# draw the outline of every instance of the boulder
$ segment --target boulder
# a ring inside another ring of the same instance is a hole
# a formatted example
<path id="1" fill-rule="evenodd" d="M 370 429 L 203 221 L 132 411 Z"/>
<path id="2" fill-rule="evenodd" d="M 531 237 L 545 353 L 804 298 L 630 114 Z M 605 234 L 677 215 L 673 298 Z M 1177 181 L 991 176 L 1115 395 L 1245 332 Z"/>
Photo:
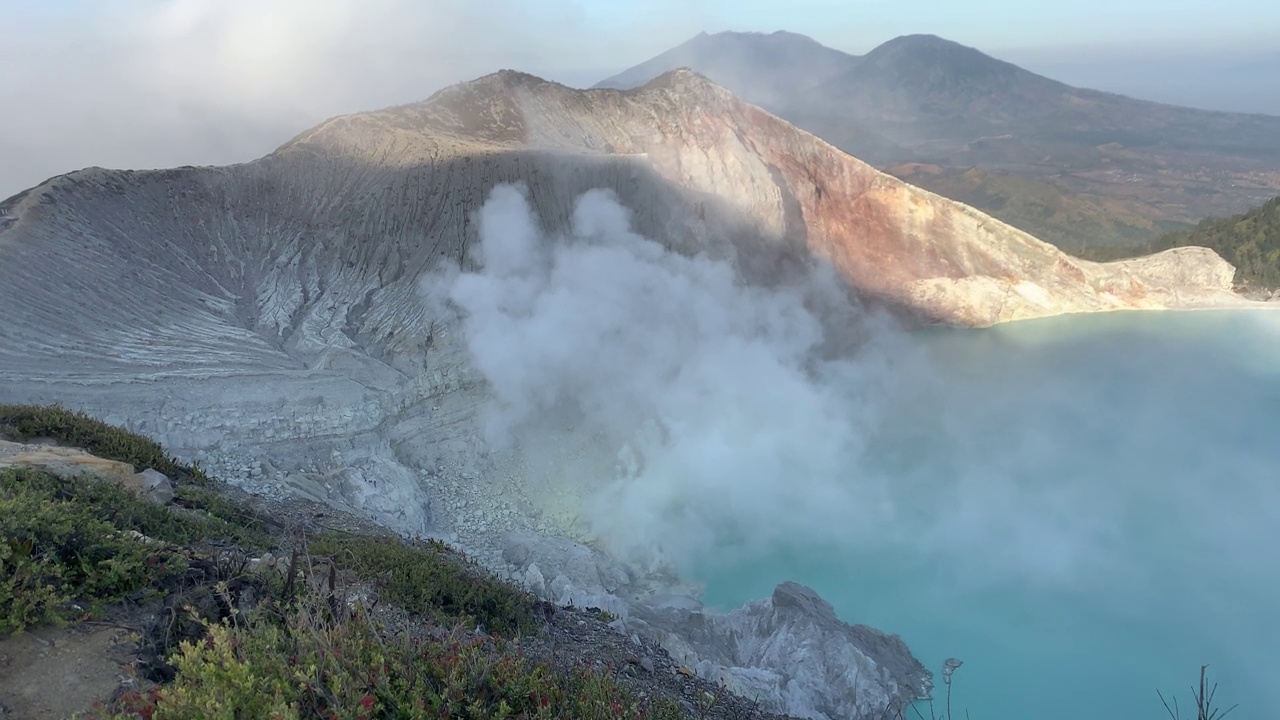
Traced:
<path id="1" fill-rule="evenodd" d="M 0 469 L 7 467 L 23 467 L 40 469 L 62 477 L 73 477 L 83 475 L 92 475 L 118 483 L 143 498 L 162 505 L 169 503 L 174 497 L 174 489 L 168 477 L 158 471 L 149 468 L 140 473 L 129 463 L 102 458 L 80 449 L 40 444 L 36 445 L 0 441 Z"/>
<path id="2" fill-rule="evenodd" d="M 705 677 L 724 680 L 736 692 L 759 698 L 770 710 L 800 717 L 827 719 L 893 716 L 916 699 L 928 697 L 932 689 L 932 673 L 913 656 L 901 638 L 863 625 L 851 625 L 839 619 L 831 605 L 810 588 L 790 581 L 777 586 L 771 598 L 747 604 L 726 614 L 702 610 L 632 608 L 649 634 L 657 637 L 673 658 L 696 668 Z"/>
<path id="3" fill-rule="evenodd" d="M 153 469 L 150 468 L 134 475 L 122 483 L 141 497 L 161 505 L 167 504 L 173 500 L 175 494 L 172 484 L 167 476 Z"/>

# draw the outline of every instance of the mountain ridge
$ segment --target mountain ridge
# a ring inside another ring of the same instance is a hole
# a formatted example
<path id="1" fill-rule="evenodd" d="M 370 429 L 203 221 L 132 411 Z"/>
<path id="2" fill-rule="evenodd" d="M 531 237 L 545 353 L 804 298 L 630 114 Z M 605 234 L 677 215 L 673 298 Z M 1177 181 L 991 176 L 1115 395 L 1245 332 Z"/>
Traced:
<path id="1" fill-rule="evenodd" d="M 851 154 L 883 168 L 922 163 L 945 169 L 937 176 L 913 176 L 910 180 L 945 196 L 981 199 L 1017 187 L 1006 183 L 996 192 L 967 192 L 955 176 L 976 167 L 1002 177 L 1023 177 L 1053 186 L 1071 204 L 1100 219 L 1093 229 L 1117 228 L 1105 237 L 1084 236 L 1065 215 L 1007 212 L 993 202 L 978 208 L 1070 249 L 1102 244 L 1139 245 L 1165 229 L 1190 226 L 1204 217 L 1238 213 L 1280 192 L 1280 117 L 1198 110 L 1070 86 L 932 34 L 899 36 L 860 56 L 843 54 L 842 71 L 813 81 L 804 63 L 775 63 L 763 49 L 753 57 L 747 49 L 760 35 L 721 33 L 700 41 L 684 63 L 773 112 Z M 631 85 L 644 79 L 645 63 L 603 81 L 600 85 Z M 736 55 L 717 56 L 719 45 L 733 44 Z M 766 71 L 770 80 L 756 84 L 751 75 Z M 748 57 L 737 73 L 731 72 L 739 56 Z M 1031 195 L 1014 205 L 1039 202 Z M 670 57 L 666 52 L 648 63 Z"/>
<path id="2" fill-rule="evenodd" d="M 336 153 L 380 166 L 401 167 L 512 152 L 568 152 L 580 157 L 641 158 L 652 164 L 667 181 L 724 200 L 752 223 L 775 234 L 809 236 L 827 257 L 842 258 L 853 248 L 837 236 L 851 231 L 865 243 L 882 243 L 881 235 L 867 235 L 867 228 L 844 219 L 814 235 L 839 209 L 823 203 L 829 180 L 819 169 L 845 175 L 850 199 L 858 203 L 876 192 L 911 195 L 922 192 L 844 153 L 818 137 L 737 98 L 733 93 L 693 70 L 677 68 L 635 89 L 579 91 L 520 71 L 503 70 L 440 90 L 424 101 L 335 117 L 303 132 L 252 164 L 277 162 L 296 154 Z M 957 315 L 951 310 L 904 296 L 894 282 L 909 282 L 916 272 L 940 272 L 951 281 L 961 279 L 977 268 L 942 240 L 927 246 L 903 236 L 896 240 L 920 256 L 864 249 L 878 264 L 873 272 L 852 260 L 835 260 L 854 285 L 875 295 L 892 298 L 919 312 L 938 313 L 937 320 L 962 324 L 984 324 L 1044 313 L 1029 308 Z M 765 153 L 771 160 L 754 187 L 728 187 L 708 163 L 707 151 L 729 141 L 731 153 Z M 975 210 L 926 192 L 909 202 L 936 203 L 977 228 L 993 228 L 1004 241 L 1032 247 L 1051 258 L 1058 252 L 1030 236 L 996 226 Z M 782 196 L 797 191 L 796 184 L 807 184 L 804 217 L 814 220 L 782 219 Z M 894 234 L 892 219 L 878 219 L 880 233 Z M 668 126 L 655 130 L 648 125 L 655 120 Z M 782 243 L 799 251 L 795 238 Z M 755 132 L 750 138 L 741 134 L 749 127 Z M 786 228 L 799 220 L 808 226 Z M 970 242 L 961 235 L 953 242 Z"/>

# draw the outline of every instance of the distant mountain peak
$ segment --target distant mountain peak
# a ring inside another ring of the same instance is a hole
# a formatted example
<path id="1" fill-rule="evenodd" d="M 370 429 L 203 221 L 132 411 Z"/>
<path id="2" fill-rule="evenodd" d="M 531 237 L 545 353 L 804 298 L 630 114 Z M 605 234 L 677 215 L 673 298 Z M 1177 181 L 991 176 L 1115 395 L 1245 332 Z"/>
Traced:
<path id="1" fill-rule="evenodd" d="M 954 41 L 944 38 L 935 34 L 923 33 L 900 35 L 881 44 L 880 48 L 893 46 L 904 47 L 925 48 L 929 47 L 963 49 L 973 49 Z"/>
<path id="2" fill-rule="evenodd" d="M 706 76 L 688 66 L 682 66 L 663 73 L 641 87 L 642 88 L 665 87 L 699 89 L 714 88 L 722 91 L 721 86 Z"/>
<path id="3" fill-rule="evenodd" d="M 705 32 L 700 33 L 698 37 L 725 38 L 730 38 L 746 40 L 786 40 L 799 41 L 818 44 L 816 40 L 804 34 L 783 30 L 769 32 L 757 31 L 734 31 L 730 30 L 709 34 Z"/>
<path id="4" fill-rule="evenodd" d="M 873 62 L 883 58 L 892 58 L 896 61 L 907 59 L 918 62 L 964 59 L 971 61 L 985 61 L 1005 65 L 1009 64 L 992 57 L 975 48 L 932 34 L 911 34 L 896 37 L 879 45 L 864 56 L 864 61 Z"/>
<path id="5" fill-rule="evenodd" d="M 476 87 L 495 86 L 512 88 L 517 87 L 531 88 L 545 86 L 560 86 L 560 84 L 527 72 L 511 69 L 501 69 L 497 71 L 470 81 L 457 84 L 453 87 L 462 87 L 467 86 Z"/>
<path id="6" fill-rule="evenodd" d="M 771 107 L 797 88 L 797 76 L 805 78 L 799 85 L 816 85 L 849 71 L 858 61 L 858 57 L 827 47 L 805 35 L 784 31 L 770 33 L 727 31 L 712 34 L 704 31 L 668 51 L 601 82 L 596 87 L 622 89 L 638 87 L 666 72 L 682 67 L 693 68 L 718 85 L 729 88 L 749 102 Z"/>
<path id="7" fill-rule="evenodd" d="M 855 72 L 863 78 L 879 77 L 886 87 L 898 87 L 910 92 L 923 93 L 966 91 L 985 93 L 1017 81 L 1055 83 L 1045 78 L 1041 78 L 1012 64 L 990 56 L 975 48 L 931 34 L 915 34 L 896 37 L 880 45 L 865 55 Z"/>

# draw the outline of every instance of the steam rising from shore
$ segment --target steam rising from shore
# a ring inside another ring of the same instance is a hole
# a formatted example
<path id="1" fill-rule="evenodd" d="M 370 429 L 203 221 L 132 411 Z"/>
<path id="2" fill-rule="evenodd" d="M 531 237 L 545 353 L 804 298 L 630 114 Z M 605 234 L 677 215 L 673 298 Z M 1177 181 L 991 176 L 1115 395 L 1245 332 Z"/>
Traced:
<path id="1" fill-rule="evenodd" d="M 767 555 L 781 546 L 822 546 L 936 569 L 940 591 L 1013 587 L 1072 593 L 1104 593 L 1119 612 L 1140 613 L 1179 567 L 1231 574 L 1259 562 L 1246 533 L 1207 529 L 1194 541 L 1180 529 L 1205 510 L 1264 529 L 1279 500 L 1261 459 L 1228 456 L 1190 442 L 1166 449 L 1167 438 L 1180 432 L 1181 395 L 1153 391 L 1118 420 L 1114 389 L 1097 378 L 1083 379 L 1076 366 L 1105 362 L 1109 373 L 1142 392 L 1144 378 L 1175 378 L 1182 389 L 1195 388 L 1214 361 L 1189 354 L 1195 346 L 1171 347 L 1166 354 L 1185 361 L 1060 356 L 1056 346 L 999 348 L 1035 335 L 1033 327 L 946 335 L 947 342 L 924 342 L 847 298 L 836 279 L 819 267 L 800 285 L 766 288 L 743 286 L 725 262 L 677 254 L 631 231 L 627 211 L 608 191 L 594 190 L 579 197 L 564 237 L 545 237 L 521 186 L 499 186 L 479 213 L 478 270 L 432 278 L 426 285 L 437 309 L 453 306 L 476 364 L 492 388 L 486 441 L 535 457 L 551 448 L 593 448 L 606 462 L 575 451 L 557 454 L 546 470 L 577 482 L 592 529 L 615 553 L 637 562 L 688 567 L 713 553 L 718 562 Z M 1230 477 L 1243 494 L 1220 494 L 1211 477 Z M 1074 351 L 1093 353 L 1106 339 Z M 1049 383 L 1041 369 L 1059 367 Z"/>
<path id="2" fill-rule="evenodd" d="M 631 231 L 628 212 L 609 191 L 591 190 L 577 200 L 566 237 L 544 239 L 521 186 L 499 186 L 479 213 L 481 271 L 458 274 L 444 285 L 448 298 L 462 312 L 467 343 L 493 392 L 485 439 L 494 446 L 529 446 L 545 441 L 548 424 L 577 427 L 617 459 L 610 476 L 583 477 L 593 529 L 616 551 L 633 557 L 687 559 L 686 549 L 730 537 L 760 548 L 819 527 L 824 535 L 854 536 L 885 525 L 896 512 L 883 486 L 874 477 L 850 478 L 894 375 L 886 370 L 889 344 L 902 364 L 911 356 L 887 320 L 857 310 L 831 273 L 816 269 L 802 286 L 764 288 L 743 286 L 728 264 L 703 257 L 685 257 Z M 830 356 L 832 310 L 843 310 L 842 332 L 863 334 L 864 344 L 854 357 Z"/>

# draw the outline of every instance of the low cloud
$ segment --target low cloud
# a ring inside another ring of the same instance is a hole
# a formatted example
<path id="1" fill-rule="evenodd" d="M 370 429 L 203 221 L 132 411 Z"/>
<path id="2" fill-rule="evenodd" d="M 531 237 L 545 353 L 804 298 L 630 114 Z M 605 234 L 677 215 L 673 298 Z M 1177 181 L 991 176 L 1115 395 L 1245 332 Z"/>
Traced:
<path id="1" fill-rule="evenodd" d="M 592 20 L 576 0 L 470 2 L 464 0 L 122 0 L 108 3 L 21 3 L 4 11 L 7 31 L 0 53 L 0 200 L 57 174 L 93 165 L 127 168 L 170 167 L 185 164 L 221 164 L 253 160 L 327 117 L 423 100 L 443 86 L 513 67 L 568 83 L 592 84 L 629 58 L 641 59 L 691 30 L 701 16 L 689 12 L 671 29 L 641 24 L 604 33 L 590 31 Z M 660 10 L 665 0 L 648 3 Z"/>
<path id="2" fill-rule="evenodd" d="M 609 191 L 592 190 L 577 198 L 568 235 L 545 238 L 520 186 L 499 186 L 479 213 L 481 271 L 456 274 L 433 291 L 446 294 L 462 314 L 466 340 L 478 367 L 491 385 L 493 400 L 486 418 L 487 441 L 495 445 L 537 446 L 550 424 L 578 428 L 616 461 L 608 476 L 581 477 L 593 529 L 618 552 L 646 562 L 690 560 L 685 548 L 707 546 L 725 537 L 746 536 L 755 549 L 819 528 L 822 534 L 859 535 L 884 523 L 854 521 L 894 514 L 892 504 L 876 478 L 849 478 L 847 469 L 856 466 L 878 405 L 892 379 L 884 348 L 901 338 L 885 320 L 863 313 L 863 331 L 874 337 L 853 358 L 827 354 L 829 328 L 816 310 L 850 303 L 833 276 L 815 271 L 805 285 L 766 289 L 742 285 L 728 264 L 703 257 L 684 257 L 631 230 L 628 212 Z"/>

